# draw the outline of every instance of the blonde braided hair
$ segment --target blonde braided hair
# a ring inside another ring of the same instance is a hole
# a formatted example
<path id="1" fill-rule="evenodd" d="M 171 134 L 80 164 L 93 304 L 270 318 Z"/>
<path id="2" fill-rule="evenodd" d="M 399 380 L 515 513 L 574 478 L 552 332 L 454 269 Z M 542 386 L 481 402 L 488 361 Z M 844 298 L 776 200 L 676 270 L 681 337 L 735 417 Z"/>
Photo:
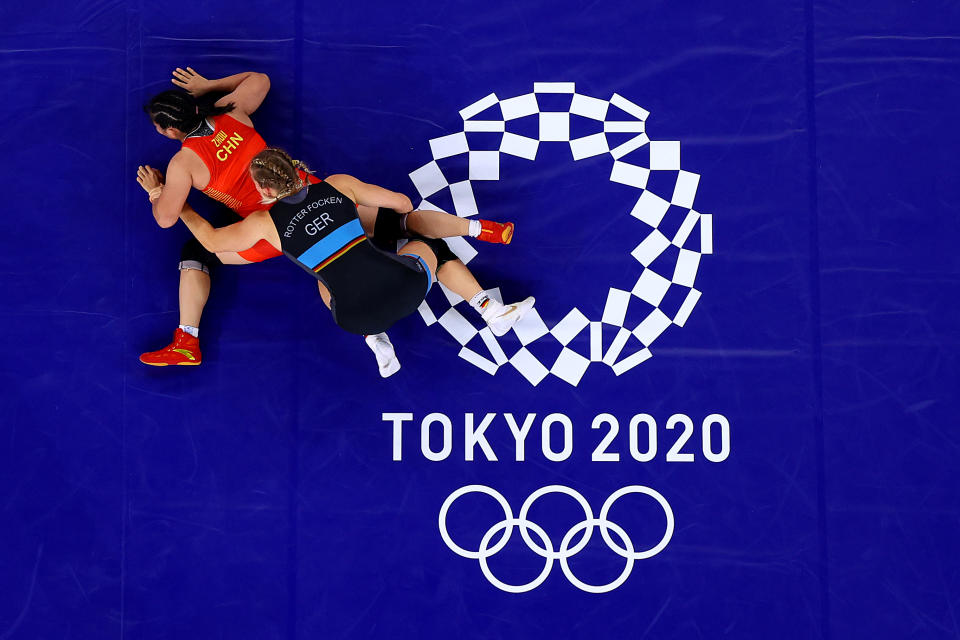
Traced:
<path id="1" fill-rule="evenodd" d="M 281 199 L 299 191 L 305 186 L 298 173 L 298 168 L 311 173 L 308 167 L 301 161 L 292 159 L 286 152 L 278 148 L 267 148 L 256 155 L 251 161 L 250 170 L 253 180 L 262 188 L 270 188 L 277 191 L 277 198 L 266 198 L 262 203 L 267 204 Z"/>

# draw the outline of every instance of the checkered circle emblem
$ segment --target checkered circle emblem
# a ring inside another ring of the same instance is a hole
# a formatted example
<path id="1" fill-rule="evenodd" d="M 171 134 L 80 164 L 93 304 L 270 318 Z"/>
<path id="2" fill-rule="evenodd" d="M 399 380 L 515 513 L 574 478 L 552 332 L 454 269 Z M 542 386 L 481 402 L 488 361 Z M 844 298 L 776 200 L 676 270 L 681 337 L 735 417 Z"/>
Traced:
<path id="1" fill-rule="evenodd" d="M 638 199 L 627 215 L 635 218 L 640 242 L 626 258 L 621 281 L 610 284 L 601 318 L 590 318 L 574 306 L 554 327 L 548 327 L 534 308 L 513 330 L 521 345 L 510 349 L 488 329 L 478 329 L 460 312 L 466 304 L 459 296 L 441 286 L 446 303 L 436 294 L 418 310 L 427 325 L 440 324 L 461 346 L 459 357 L 493 375 L 508 363 L 534 386 L 551 374 L 577 387 L 590 365 L 607 365 L 619 376 L 652 357 L 651 344 L 672 325 L 683 327 L 702 294 L 694 285 L 702 256 L 712 253 L 712 216 L 693 209 L 700 175 L 680 169 L 680 141 L 651 141 L 644 130 L 649 112 L 615 92 L 608 100 L 578 94 L 574 83 L 556 83 L 535 83 L 533 92 L 503 100 L 493 93 L 462 109 L 463 131 L 429 140 L 433 160 L 408 174 L 422 199 L 417 208 L 441 210 L 428 199 L 447 190 L 458 216 L 469 217 L 479 214 L 474 191 L 476 182 L 500 180 L 500 157 L 505 154 L 535 161 L 542 143 L 568 143 L 574 161 L 607 154 L 612 160 L 609 180 L 638 189 Z M 437 160 L 468 154 L 468 179 L 449 184 Z M 541 362 L 527 347 L 538 340 L 555 339 L 563 348 L 554 362 Z M 470 149 L 468 132 L 502 132 L 498 149 Z M 542 111 L 537 97 L 546 94 L 572 94 L 568 111 Z M 601 132 L 571 140 L 570 136 L 571 115 L 596 121 Z M 537 139 L 510 132 L 510 121 L 534 115 L 539 122 Z M 647 187 L 651 172 L 665 172 L 674 177 L 672 193 L 655 193 Z M 478 253 L 465 238 L 452 238 L 446 242 L 464 263 L 469 263 Z M 646 312 L 636 326 L 624 326 L 631 305 L 641 305 Z M 675 286 L 684 294 L 670 298 L 683 301 L 668 309 L 662 303 Z M 635 134 L 613 148 L 607 134 Z M 616 336 L 604 343 L 602 325 L 618 326 Z M 649 160 L 637 163 L 634 152 L 646 146 Z M 576 341 L 580 348 L 574 349 L 574 340 L 586 331 L 589 339 Z M 499 290 L 493 289 L 487 293 L 502 302 Z M 665 255 L 670 255 L 669 268 L 662 267 Z M 500 117 L 488 116 L 499 105 Z M 664 224 L 667 217 L 680 223 Z M 690 242 L 696 232 L 700 243 Z"/>

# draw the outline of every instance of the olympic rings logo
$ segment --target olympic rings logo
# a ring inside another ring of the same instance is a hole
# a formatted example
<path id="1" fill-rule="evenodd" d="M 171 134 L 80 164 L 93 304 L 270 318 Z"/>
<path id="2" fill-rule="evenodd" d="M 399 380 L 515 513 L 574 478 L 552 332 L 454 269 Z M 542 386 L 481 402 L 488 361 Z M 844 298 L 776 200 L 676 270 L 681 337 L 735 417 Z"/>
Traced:
<path id="1" fill-rule="evenodd" d="M 539 587 L 550 574 L 555 561 L 559 560 L 563 573 L 572 584 L 583 591 L 593 593 L 605 593 L 620 587 L 631 574 L 635 562 L 655 556 L 667 546 L 674 532 L 674 516 L 668 501 L 658 492 L 643 485 L 632 485 L 617 490 L 603 503 L 599 516 L 595 517 L 587 500 L 575 490 L 561 485 L 551 485 L 540 488 L 526 498 L 516 518 L 504 496 L 490 487 L 483 485 L 468 485 L 456 490 L 446 498 L 440 510 L 438 521 L 441 536 L 448 548 L 462 557 L 478 560 L 483 574 L 491 584 L 501 590 L 512 593 L 523 593 Z M 457 499 L 468 493 L 483 493 L 495 499 L 504 511 L 504 518 L 487 529 L 475 552 L 465 549 L 453 541 L 447 529 L 447 513 Z M 662 508 L 666 516 L 666 529 L 660 541 L 654 546 L 645 550 L 637 550 L 628 534 L 622 527 L 608 519 L 609 511 L 619 498 L 632 493 L 644 494 L 653 498 Z M 545 559 L 544 567 L 538 576 L 528 583 L 517 585 L 507 584 L 495 576 L 489 567 L 488 559 L 503 549 L 510 540 L 514 527 L 518 528 L 522 538 L 531 551 Z M 595 528 L 599 528 L 603 540 L 612 551 L 626 560 L 624 568 L 617 578 L 605 585 L 594 585 L 583 582 L 570 570 L 569 559 L 584 549 L 591 539 Z M 536 500 L 549 493 L 560 493 L 572 497 L 584 511 L 585 518 L 564 534 L 557 549 L 541 525 L 528 519 L 529 512 Z M 582 531 L 584 536 L 576 544 L 572 544 L 574 539 Z M 503 531 L 499 540 L 493 544 L 493 538 Z"/>

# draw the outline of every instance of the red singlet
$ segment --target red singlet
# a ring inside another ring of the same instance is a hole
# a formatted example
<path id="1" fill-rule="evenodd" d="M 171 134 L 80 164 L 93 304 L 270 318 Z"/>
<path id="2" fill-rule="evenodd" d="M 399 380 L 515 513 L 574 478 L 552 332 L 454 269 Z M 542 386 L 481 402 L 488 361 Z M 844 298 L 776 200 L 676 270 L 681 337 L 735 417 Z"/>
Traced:
<path id="1" fill-rule="evenodd" d="M 227 206 L 243 218 L 258 210 L 267 210 L 271 206 L 260 203 L 261 198 L 249 174 L 249 165 L 254 156 L 267 147 L 266 143 L 254 129 L 240 122 L 227 113 L 212 118 L 214 131 L 211 135 L 186 138 L 183 142 L 183 147 L 190 149 L 200 157 L 210 173 L 210 179 L 203 193 Z M 282 254 L 264 240 L 260 240 L 256 245 L 238 254 L 250 262 L 258 262 Z"/>
<path id="2" fill-rule="evenodd" d="M 228 114 L 213 117 L 214 132 L 207 136 L 186 138 L 182 145 L 194 152 L 202 159 L 210 174 L 210 179 L 203 193 L 227 206 L 243 217 L 255 211 L 268 208 L 260 203 L 261 197 L 249 175 L 249 165 L 254 156 L 266 148 L 266 143 L 254 129 L 236 120 Z"/>

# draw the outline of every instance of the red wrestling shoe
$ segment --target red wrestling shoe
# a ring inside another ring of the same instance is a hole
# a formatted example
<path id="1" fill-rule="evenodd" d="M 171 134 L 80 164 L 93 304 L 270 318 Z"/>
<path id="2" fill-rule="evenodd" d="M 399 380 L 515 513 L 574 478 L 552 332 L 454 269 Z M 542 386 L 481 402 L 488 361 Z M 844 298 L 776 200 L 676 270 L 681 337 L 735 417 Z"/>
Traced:
<path id="1" fill-rule="evenodd" d="M 481 231 L 477 239 L 486 242 L 504 244 L 510 244 L 514 231 L 514 223 L 510 222 L 506 223 L 500 223 L 484 220 L 480 220 L 481 226 Z"/>
<path id="2" fill-rule="evenodd" d="M 145 353 L 140 356 L 140 361 L 146 365 L 155 366 L 182 365 L 193 366 L 201 364 L 201 352 L 199 348 L 199 339 L 179 329 L 175 330 L 173 342 L 161 350 Z"/>

